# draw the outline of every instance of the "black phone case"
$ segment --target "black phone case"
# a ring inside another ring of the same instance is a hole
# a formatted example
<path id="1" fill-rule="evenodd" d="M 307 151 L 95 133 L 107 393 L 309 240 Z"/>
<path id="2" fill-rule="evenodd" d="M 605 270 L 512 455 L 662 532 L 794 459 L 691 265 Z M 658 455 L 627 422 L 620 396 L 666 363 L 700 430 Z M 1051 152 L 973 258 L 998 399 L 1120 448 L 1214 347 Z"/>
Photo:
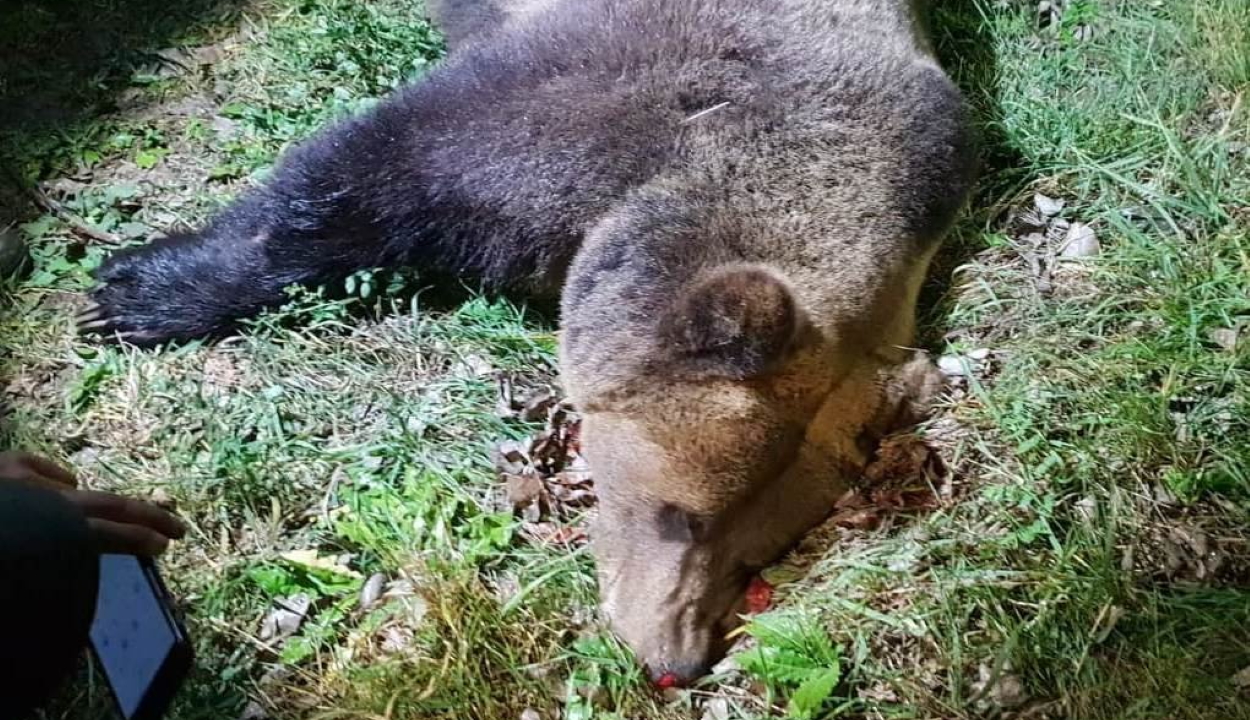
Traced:
<path id="1" fill-rule="evenodd" d="M 154 562 L 148 558 L 138 558 L 144 574 L 157 597 L 165 619 L 174 630 L 176 637 L 175 643 L 136 711 L 127 720 L 160 720 L 168 710 L 174 698 L 191 669 L 195 657 L 184 624 L 174 608 L 172 597 L 160 576 Z M 119 716 L 125 717 L 121 710 L 121 704 L 111 684 L 106 681 L 116 710 Z M 98 665 L 102 665 L 93 643 L 90 650 Z"/>

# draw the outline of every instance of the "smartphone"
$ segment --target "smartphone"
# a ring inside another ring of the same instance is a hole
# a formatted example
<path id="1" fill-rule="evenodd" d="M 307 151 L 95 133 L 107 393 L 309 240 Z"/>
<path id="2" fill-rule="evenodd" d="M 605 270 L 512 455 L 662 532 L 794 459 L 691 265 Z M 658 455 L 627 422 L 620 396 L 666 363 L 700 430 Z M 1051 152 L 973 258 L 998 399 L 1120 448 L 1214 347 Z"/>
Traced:
<path id="1" fill-rule="evenodd" d="M 175 613 L 170 597 L 153 562 L 149 559 L 123 555 L 102 555 L 100 561 L 99 589 L 96 612 L 90 633 L 92 650 L 112 692 L 119 713 L 126 720 L 157 720 L 164 715 L 191 668 L 193 653 L 185 628 Z"/>

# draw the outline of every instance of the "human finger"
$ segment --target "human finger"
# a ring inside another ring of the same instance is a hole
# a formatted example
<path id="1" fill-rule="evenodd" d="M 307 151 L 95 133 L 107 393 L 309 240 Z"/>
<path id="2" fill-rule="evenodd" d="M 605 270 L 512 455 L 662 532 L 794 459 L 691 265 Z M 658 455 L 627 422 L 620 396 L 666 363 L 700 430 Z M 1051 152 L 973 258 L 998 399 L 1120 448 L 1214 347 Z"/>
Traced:
<path id="1" fill-rule="evenodd" d="M 26 453 L 22 453 L 24 461 L 41 476 L 70 487 L 77 487 L 78 481 L 74 473 L 61 465 L 41 456 Z"/>
<path id="2" fill-rule="evenodd" d="M 75 476 L 64 468 L 44 458 L 26 452 L 10 451 L 0 453 L 0 479 L 44 485 L 50 485 L 58 488 L 75 487 L 77 483 Z"/>
<path id="3" fill-rule="evenodd" d="M 84 513 L 87 517 L 119 523 L 141 526 L 159 533 L 166 538 L 175 539 L 182 538 L 186 533 L 186 526 L 177 516 L 149 503 L 105 492 L 89 491 L 76 491 L 69 493 L 70 498 Z"/>
<path id="4" fill-rule="evenodd" d="M 145 556 L 150 557 L 159 555 L 165 551 L 170 543 L 168 537 L 148 527 L 92 517 L 88 519 L 88 527 L 94 548 L 101 554 L 115 554 Z"/>

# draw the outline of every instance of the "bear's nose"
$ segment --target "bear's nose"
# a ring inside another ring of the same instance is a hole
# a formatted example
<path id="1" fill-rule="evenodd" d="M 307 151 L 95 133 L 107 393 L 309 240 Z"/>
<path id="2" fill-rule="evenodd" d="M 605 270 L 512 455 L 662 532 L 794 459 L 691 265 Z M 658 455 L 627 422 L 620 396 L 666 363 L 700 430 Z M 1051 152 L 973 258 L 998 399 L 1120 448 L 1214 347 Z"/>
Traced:
<path id="1" fill-rule="evenodd" d="M 672 687 L 683 687 L 707 673 L 709 668 L 706 663 L 692 662 L 678 662 L 655 666 L 648 665 L 647 672 L 652 682 L 660 689 L 666 689 Z"/>

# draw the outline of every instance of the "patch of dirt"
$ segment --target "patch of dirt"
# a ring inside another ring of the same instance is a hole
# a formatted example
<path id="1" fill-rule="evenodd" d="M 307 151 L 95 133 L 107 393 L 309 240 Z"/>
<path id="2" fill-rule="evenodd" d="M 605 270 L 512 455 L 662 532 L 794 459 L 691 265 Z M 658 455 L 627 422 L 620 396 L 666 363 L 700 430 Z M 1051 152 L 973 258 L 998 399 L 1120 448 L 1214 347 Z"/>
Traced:
<path id="1" fill-rule="evenodd" d="M 230 352 L 216 346 L 205 353 L 202 369 L 202 377 L 204 392 L 210 395 L 224 395 L 249 382 L 250 367 L 247 358 L 237 353 Z"/>

